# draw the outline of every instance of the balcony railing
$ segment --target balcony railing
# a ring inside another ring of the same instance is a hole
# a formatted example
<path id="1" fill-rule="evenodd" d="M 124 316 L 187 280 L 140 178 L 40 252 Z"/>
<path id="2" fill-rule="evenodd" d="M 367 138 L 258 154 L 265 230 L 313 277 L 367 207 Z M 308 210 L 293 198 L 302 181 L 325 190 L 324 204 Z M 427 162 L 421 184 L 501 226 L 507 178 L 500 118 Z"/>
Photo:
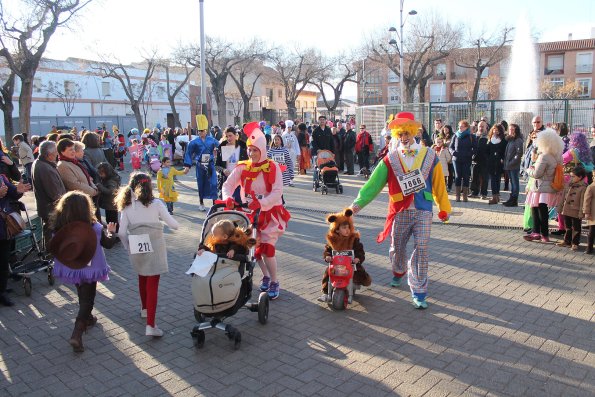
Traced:
<path id="1" fill-rule="evenodd" d="M 557 75 L 564 74 L 564 69 L 554 69 L 544 68 L 544 75 Z"/>
<path id="2" fill-rule="evenodd" d="M 592 73 L 593 69 L 593 64 L 577 64 L 576 67 L 576 72 L 577 74 L 582 73 Z"/>
<path id="3" fill-rule="evenodd" d="M 442 72 L 440 72 L 435 74 L 434 74 L 433 78 L 435 79 L 433 80 L 445 80 L 446 78 L 446 73 Z"/>

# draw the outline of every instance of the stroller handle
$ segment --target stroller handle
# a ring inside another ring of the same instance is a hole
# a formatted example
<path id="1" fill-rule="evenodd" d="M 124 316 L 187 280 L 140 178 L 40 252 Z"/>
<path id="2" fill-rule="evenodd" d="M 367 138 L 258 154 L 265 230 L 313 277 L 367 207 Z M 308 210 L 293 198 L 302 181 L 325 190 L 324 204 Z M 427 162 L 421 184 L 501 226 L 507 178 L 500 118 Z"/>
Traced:
<path id="1" fill-rule="evenodd" d="M 214 200 L 211 208 L 211 212 L 215 212 L 220 209 L 223 208 L 223 209 L 227 208 L 227 204 L 226 200 Z M 248 213 L 252 216 L 253 220 L 253 227 L 257 227 L 259 215 L 261 210 L 259 208 L 255 210 L 242 211 Z M 249 203 L 239 203 L 235 202 L 234 208 L 230 208 L 234 210 L 238 209 L 243 210 L 248 209 Z"/>

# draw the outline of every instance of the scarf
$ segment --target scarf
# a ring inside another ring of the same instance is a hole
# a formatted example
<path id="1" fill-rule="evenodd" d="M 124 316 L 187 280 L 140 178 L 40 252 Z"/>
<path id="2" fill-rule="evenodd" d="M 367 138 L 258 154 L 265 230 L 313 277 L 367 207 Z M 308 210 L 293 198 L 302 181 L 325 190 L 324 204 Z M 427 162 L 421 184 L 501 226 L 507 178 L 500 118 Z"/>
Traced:
<path id="1" fill-rule="evenodd" d="M 89 186 L 92 186 L 91 182 L 91 178 L 89 173 L 85 166 L 80 163 L 77 159 L 73 159 L 67 158 L 59 154 L 59 160 L 72 163 L 79 167 L 82 170 L 86 177 L 88 182 Z"/>
<path id="2" fill-rule="evenodd" d="M 457 130 L 455 134 L 456 135 L 458 139 L 464 138 L 470 135 L 470 129 L 467 129 L 463 131 Z"/>
<path id="3" fill-rule="evenodd" d="M 168 177 L 170 171 L 170 167 L 162 167 L 161 169 L 163 177 L 165 178 L 169 178 Z"/>
<path id="4" fill-rule="evenodd" d="M 499 144 L 501 142 L 501 138 L 495 137 L 497 136 L 492 136 L 492 138 L 490 140 L 491 143 L 494 144 Z"/>

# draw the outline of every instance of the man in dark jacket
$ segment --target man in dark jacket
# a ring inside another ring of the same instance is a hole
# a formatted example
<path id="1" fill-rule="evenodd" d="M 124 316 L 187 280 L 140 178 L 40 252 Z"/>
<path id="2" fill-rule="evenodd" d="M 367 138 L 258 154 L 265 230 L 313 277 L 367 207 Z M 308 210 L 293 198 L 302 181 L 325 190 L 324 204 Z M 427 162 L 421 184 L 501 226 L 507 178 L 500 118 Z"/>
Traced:
<path id="1" fill-rule="evenodd" d="M 336 154 L 336 161 L 339 171 L 344 171 L 345 167 L 344 152 L 343 147 L 345 143 L 345 139 L 346 131 L 341 121 L 337 121 L 337 134 L 340 144 L 340 150 L 335 152 Z"/>
<path id="2" fill-rule="evenodd" d="M 347 130 L 345 134 L 343 149 L 343 155 L 346 168 L 344 174 L 349 175 L 354 175 L 354 150 L 356 142 L 356 134 L 353 128 L 351 123 L 347 123 Z"/>
<path id="3" fill-rule="evenodd" d="M 333 142 L 331 129 L 326 125 L 327 121 L 325 116 L 321 116 L 318 118 L 319 122 L 319 126 L 314 129 L 312 136 L 313 156 L 320 150 L 328 150 L 333 151 Z"/>
<path id="4" fill-rule="evenodd" d="M 39 158 L 33 162 L 32 173 L 33 184 L 37 207 L 38 216 L 43 220 L 43 233 L 46 246 L 51 238 L 51 232 L 48 224 L 50 213 L 54 210 L 56 202 L 66 193 L 66 189 L 58 172 L 56 162 L 58 153 L 56 143 L 52 141 L 43 141 L 39 148 Z"/>
<path id="5" fill-rule="evenodd" d="M 478 123 L 477 142 L 477 150 L 473 160 L 472 182 L 470 188 L 472 194 L 468 197 L 475 198 L 481 194 L 481 199 L 487 199 L 487 194 L 489 177 L 487 164 L 488 160 L 488 127 L 486 122 L 482 120 Z"/>

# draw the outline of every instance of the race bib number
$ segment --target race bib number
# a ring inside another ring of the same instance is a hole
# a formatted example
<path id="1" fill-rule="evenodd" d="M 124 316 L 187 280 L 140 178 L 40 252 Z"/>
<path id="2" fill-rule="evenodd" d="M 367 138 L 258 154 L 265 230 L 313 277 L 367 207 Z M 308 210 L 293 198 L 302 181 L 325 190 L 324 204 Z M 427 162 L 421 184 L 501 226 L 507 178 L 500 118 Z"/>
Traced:
<path id="1" fill-rule="evenodd" d="M 129 235 L 129 242 L 130 252 L 132 255 L 137 254 L 152 253 L 153 251 L 152 245 L 148 234 L 143 234 L 139 235 Z"/>
<path id="2" fill-rule="evenodd" d="M 208 164 L 210 160 L 210 154 L 202 154 L 201 157 L 201 163 L 204 164 Z"/>
<path id="3" fill-rule="evenodd" d="M 352 250 L 332 250 L 332 256 L 345 256 L 353 258 L 354 256 L 354 251 Z"/>
<path id="4" fill-rule="evenodd" d="M 397 179 L 402 191 L 403 195 L 407 196 L 411 194 L 422 190 L 426 188 L 426 184 L 424 179 L 419 169 L 416 169 L 403 175 L 399 175 Z"/>
<path id="5" fill-rule="evenodd" d="M 279 164 L 285 164 L 285 158 L 283 154 L 274 154 L 273 156 L 273 160 Z"/>

